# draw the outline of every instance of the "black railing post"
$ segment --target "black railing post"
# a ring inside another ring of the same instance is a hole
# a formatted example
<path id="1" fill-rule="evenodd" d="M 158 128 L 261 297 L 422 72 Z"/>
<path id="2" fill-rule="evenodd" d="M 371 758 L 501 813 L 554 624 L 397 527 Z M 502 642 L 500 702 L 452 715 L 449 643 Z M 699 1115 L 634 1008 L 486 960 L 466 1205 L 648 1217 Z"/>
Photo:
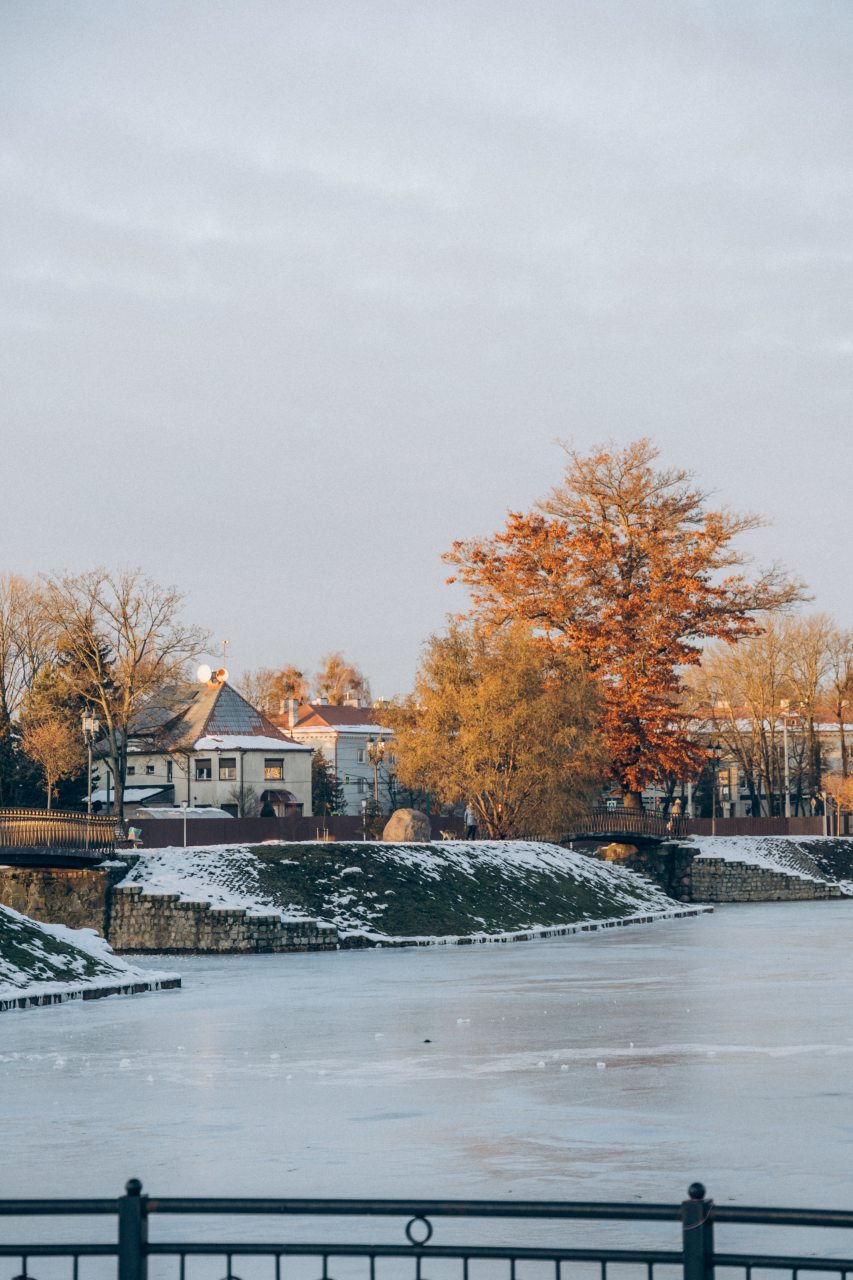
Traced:
<path id="1" fill-rule="evenodd" d="M 126 1194 L 118 1199 L 118 1280 L 147 1280 L 147 1239 L 148 1233 L 147 1210 L 147 1196 L 141 1194 L 143 1184 L 137 1179 L 130 1179 L 125 1186 Z"/>
<path id="2" fill-rule="evenodd" d="M 706 1198 L 705 1187 L 700 1183 L 693 1183 L 688 1190 L 689 1199 L 682 1203 L 682 1226 L 684 1280 L 714 1280 L 713 1201 Z"/>

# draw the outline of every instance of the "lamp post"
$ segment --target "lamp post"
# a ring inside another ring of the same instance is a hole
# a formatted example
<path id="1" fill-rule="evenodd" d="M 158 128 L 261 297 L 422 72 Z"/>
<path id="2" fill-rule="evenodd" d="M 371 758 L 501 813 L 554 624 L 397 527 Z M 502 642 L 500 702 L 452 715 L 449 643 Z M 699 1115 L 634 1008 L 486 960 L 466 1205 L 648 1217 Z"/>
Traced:
<path id="1" fill-rule="evenodd" d="M 366 744 L 367 758 L 373 769 L 374 777 L 374 804 L 379 804 L 379 766 L 385 756 L 386 746 L 384 739 L 378 739 L 368 738 Z"/>
<path id="2" fill-rule="evenodd" d="M 783 734 L 784 780 L 785 791 L 784 814 L 787 820 L 791 818 L 790 790 L 789 756 L 788 741 L 788 719 L 789 713 L 788 709 L 790 704 L 788 699 L 782 699 L 780 705 Z"/>
<path id="3" fill-rule="evenodd" d="M 717 781 L 719 765 L 723 749 L 720 743 L 716 743 L 711 746 L 710 752 L 712 764 L 712 800 L 711 833 L 713 837 L 716 833 L 716 809 Z"/>
<path id="4" fill-rule="evenodd" d="M 90 710 L 83 713 L 81 719 L 83 736 L 87 746 L 88 768 L 87 815 L 91 817 L 92 809 L 92 749 L 100 727 L 99 721 Z"/>

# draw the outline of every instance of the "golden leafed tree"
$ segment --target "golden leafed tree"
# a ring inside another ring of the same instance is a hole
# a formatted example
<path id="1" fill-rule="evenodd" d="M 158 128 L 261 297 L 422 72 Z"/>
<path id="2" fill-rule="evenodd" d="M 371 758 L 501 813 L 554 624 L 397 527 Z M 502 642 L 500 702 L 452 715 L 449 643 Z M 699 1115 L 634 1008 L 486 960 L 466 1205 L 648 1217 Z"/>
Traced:
<path id="1" fill-rule="evenodd" d="M 56 783 L 66 778 L 71 778 L 81 771 L 85 757 L 80 734 L 65 720 L 53 717 L 28 724 L 22 731 L 21 744 L 27 757 L 37 765 L 44 779 L 46 794 L 46 807 L 50 811 Z"/>
<path id="2" fill-rule="evenodd" d="M 428 640 L 411 698 L 389 712 L 396 734 L 397 777 L 403 786 L 428 792 L 443 804 L 472 803 L 479 816 L 481 829 L 495 839 L 524 834 L 558 835 L 585 806 L 604 775 L 605 762 L 598 728 L 599 698 L 580 661 L 565 651 L 551 650 L 539 643 L 525 623 L 494 632 L 455 622 L 446 634 Z"/>
<path id="3" fill-rule="evenodd" d="M 370 685 L 365 675 L 339 651 L 335 651 L 323 658 L 318 672 L 315 678 L 315 690 L 317 697 L 326 699 L 331 705 L 342 705 L 349 696 L 366 703 L 370 698 Z"/>
<path id="4" fill-rule="evenodd" d="M 580 657 L 599 684 L 612 777 L 621 786 L 626 803 L 637 804 L 643 787 L 666 776 L 685 777 L 696 771 L 702 749 L 685 730 L 680 704 L 682 668 L 699 662 L 703 642 L 712 637 L 734 642 L 761 630 L 760 615 L 803 598 L 803 589 L 775 568 L 751 576 L 735 540 L 761 523 L 756 517 L 709 509 L 706 495 L 683 469 L 657 467 L 659 452 L 647 438 L 623 447 L 601 446 L 584 455 L 570 448 L 564 478 L 539 507 L 529 513 L 511 513 L 505 529 L 491 537 L 455 543 L 447 558 L 456 568 L 455 579 L 470 587 L 474 617 L 493 629 L 513 619 L 525 619 L 554 645 Z"/>

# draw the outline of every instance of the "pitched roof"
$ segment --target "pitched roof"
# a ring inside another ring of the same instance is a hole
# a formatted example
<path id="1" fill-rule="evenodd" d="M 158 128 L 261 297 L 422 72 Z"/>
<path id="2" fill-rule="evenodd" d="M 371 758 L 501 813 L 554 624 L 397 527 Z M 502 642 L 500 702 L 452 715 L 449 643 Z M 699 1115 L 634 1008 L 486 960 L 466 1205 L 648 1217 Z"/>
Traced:
<path id="1" fill-rule="evenodd" d="M 314 703 L 306 703 L 299 707 L 296 723 L 293 727 L 296 732 L 306 729 L 332 731 L 391 732 L 388 726 L 384 726 L 375 722 L 376 712 L 372 708 Z M 289 724 L 287 715 L 271 716 L 274 722 L 283 728 Z"/>
<path id="2" fill-rule="evenodd" d="M 149 704 L 134 724 L 132 735 L 138 739 L 152 739 L 153 749 L 173 751 L 193 750 L 198 740 L 211 737 L 272 739 L 295 746 L 292 739 L 260 712 L 227 683 L 192 684 L 187 683 L 164 695 L 156 704 Z"/>

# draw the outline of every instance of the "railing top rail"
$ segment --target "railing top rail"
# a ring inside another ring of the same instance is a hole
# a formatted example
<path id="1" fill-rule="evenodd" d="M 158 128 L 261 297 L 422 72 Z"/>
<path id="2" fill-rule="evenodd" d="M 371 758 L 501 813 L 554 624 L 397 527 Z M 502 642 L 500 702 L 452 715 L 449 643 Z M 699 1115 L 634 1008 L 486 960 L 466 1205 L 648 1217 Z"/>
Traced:
<path id="1" fill-rule="evenodd" d="M 148 1214 L 200 1215 L 313 1216 L 401 1216 L 570 1219 L 680 1221 L 683 1204 L 577 1201 L 520 1201 L 441 1199 L 360 1199 L 235 1197 L 147 1197 L 143 1197 Z M 853 1210 L 723 1205 L 714 1204 L 711 1215 L 716 1223 L 838 1228 L 853 1230 Z M 0 1199 L 0 1217 L 114 1215 L 118 1199 L 20 1199 Z"/>
<path id="2" fill-rule="evenodd" d="M 114 825 L 116 820 L 114 816 L 94 814 L 90 815 L 81 811 L 52 810 L 13 808 L 0 808 L 0 820 L 35 820 L 47 822 L 64 822 L 71 821 L 101 825 Z"/>
<path id="3" fill-rule="evenodd" d="M 284 1198 L 152 1197 L 145 1197 L 148 1214 L 274 1215 L 279 1216 L 408 1216 L 506 1218 L 531 1217 L 558 1219 L 574 1218 L 679 1221 L 681 1205 L 597 1202 L 453 1200 L 420 1200 Z M 117 1200 L 0 1200 L 0 1216 L 98 1215 L 116 1213 Z"/>
<path id="4" fill-rule="evenodd" d="M 113 1214 L 117 1212 L 118 1202 L 116 1198 L 108 1199 L 103 1198 L 91 1199 L 31 1199 L 0 1199 L 0 1216 L 92 1216 Z"/>
<path id="5" fill-rule="evenodd" d="M 624 1219 L 677 1221 L 680 1215 L 680 1205 L 643 1204 L 610 1202 L 567 1202 L 460 1200 L 369 1200 L 292 1198 L 282 1199 L 157 1198 L 149 1200 L 149 1212 L 172 1214 L 267 1214 L 297 1216 L 400 1216 L 514 1218 L 518 1217 Z"/>

